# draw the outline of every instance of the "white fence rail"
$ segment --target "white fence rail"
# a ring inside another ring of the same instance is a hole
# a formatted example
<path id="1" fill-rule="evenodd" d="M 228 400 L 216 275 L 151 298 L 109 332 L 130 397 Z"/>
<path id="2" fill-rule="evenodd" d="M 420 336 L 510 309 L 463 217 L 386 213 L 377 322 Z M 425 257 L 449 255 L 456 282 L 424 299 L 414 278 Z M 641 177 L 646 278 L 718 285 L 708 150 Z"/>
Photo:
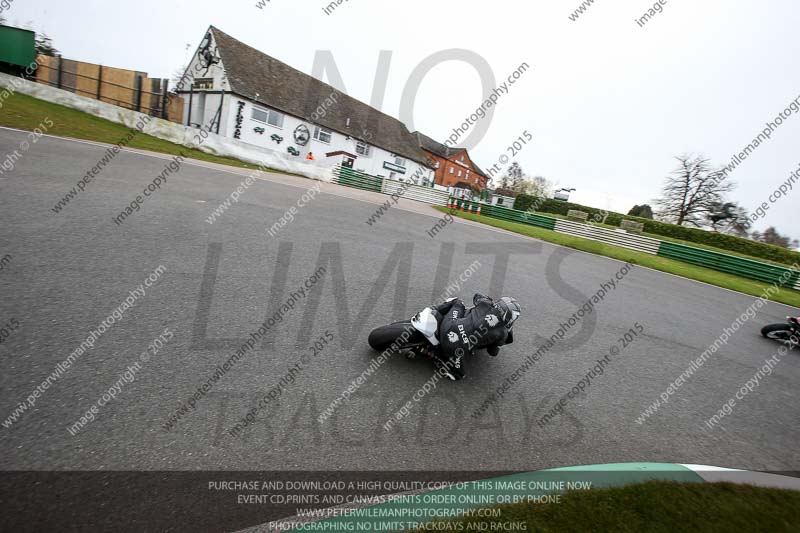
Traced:
<path id="1" fill-rule="evenodd" d="M 388 195 L 397 194 L 403 198 L 446 207 L 449 196 L 448 192 L 422 186 L 408 184 L 388 179 L 383 179 L 381 192 Z"/>
<path id="2" fill-rule="evenodd" d="M 622 231 L 618 231 L 582 223 L 574 222 L 562 219 L 557 219 L 555 225 L 555 231 L 607 243 L 626 248 L 655 255 L 658 253 L 659 248 L 661 241 L 656 239 Z"/>

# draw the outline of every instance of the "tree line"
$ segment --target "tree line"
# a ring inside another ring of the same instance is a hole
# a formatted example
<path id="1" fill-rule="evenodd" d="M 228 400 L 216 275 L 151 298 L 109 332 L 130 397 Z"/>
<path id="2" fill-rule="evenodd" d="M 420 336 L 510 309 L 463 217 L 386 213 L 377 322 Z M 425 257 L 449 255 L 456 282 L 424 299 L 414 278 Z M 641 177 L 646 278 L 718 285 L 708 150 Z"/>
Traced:
<path id="1" fill-rule="evenodd" d="M 737 202 L 730 199 L 730 195 L 735 189 L 735 184 L 729 178 L 723 167 L 715 167 L 707 156 L 686 154 L 675 158 L 677 162 L 676 168 L 667 176 L 660 194 L 652 203 L 655 209 L 650 204 L 636 205 L 628 211 L 627 215 L 719 232 L 791 249 L 800 247 L 798 240 L 782 235 L 773 225 L 762 232 L 751 230 L 752 222 L 758 218 L 750 215 L 747 210 Z M 497 181 L 497 186 L 493 193 L 505 196 L 515 196 L 522 194 L 546 198 L 553 197 L 555 183 L 542 176 L 529 176 L 515 160 Z"/>

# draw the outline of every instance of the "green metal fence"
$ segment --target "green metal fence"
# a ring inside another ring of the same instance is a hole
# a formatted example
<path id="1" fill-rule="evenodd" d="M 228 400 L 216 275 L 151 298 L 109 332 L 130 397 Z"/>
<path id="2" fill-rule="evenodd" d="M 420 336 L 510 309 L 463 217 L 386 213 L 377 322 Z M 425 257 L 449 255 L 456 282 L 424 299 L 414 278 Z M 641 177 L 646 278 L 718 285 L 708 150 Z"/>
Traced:
<path id="1" fill-rule="evenodd" d="M 800 290 L 800 272 L 784 267 L 718 252 L 647 237 L 648 245 L 643 249 L 641 243 L 633 242 L 645 237 L 624 233 L 614 233 L 610 230 L 602 229 L 606 233 L 613 233 L 614 239 L 611 244 L 644 252 L 746 278 Z M 594 235 L 590 232 L 574 231 L 569 229 L 578 224 L 534 213 L 474 201 L 451 198 L 447 205 L 454 206 L 456 210 L 476 213 L 480 206 L 481 215 L 503 220 L 575 235 L 592 240 L 609 241 L 608 237 Z M 347 186 L 378 192 L 382 192 L 383 179 L 344 167 L 336 167 L 334 171 L 334 181 Z M 587 229 L 595 227 L 586 225 Z"/>
<path id="2" fill-rule="evenodd" d="M 756 280 L 771 283 L 777 283 L 783 286 L 794 287 L 797 283 L 799 273 L 791 269 L 736 256 L 729 255 L 722 253 L 693 247 L 677 243 L 662 241 L 658 252 L 659 256 L 665 257 Z"/>
<path id="3" fill-rule="evenodd" d="M 382 185 L 383 179 L 379 177 L 373 176 L 345 167 L 336 167 L 333 171 L 334 177 L 333 181 L 345 186 L 368 190 L 376 192 L 382 192 Z"/>
<path id="4" fill-rule="evenodd" d="M 659 243 L 656 255 L 759 281 L 777 284 L 781 286 L 800 290 L 800 272 L 789 268 L 740 257 L 680 244 L 652 239 L 653 243 Z M 480 204 L 482 208 L 482 215 L 500 219 L 544 228 L 565 233 L 571 233 L 557 228 L 558 219 L 517 210 L 486 204 Z M 638 247 L 616 243 L 617 245 L 633 249 Z M 630 239 L 641 238 L 630 234 Z M 590 236 L 584 236 L 589 239 L 598 240 Z M 461 204 L 456 204 L 459 209 Z"/>
<path id="5" fill-rule="evenodd" d="M 474 202 L 467 202 L 468 205 L 474 203 L 481 206 L 481 214 L 487 216 L 513 222 L 554 230 L 556 220 L 553 218 L 523 211 L 516 210 L 494 205 Z"/>

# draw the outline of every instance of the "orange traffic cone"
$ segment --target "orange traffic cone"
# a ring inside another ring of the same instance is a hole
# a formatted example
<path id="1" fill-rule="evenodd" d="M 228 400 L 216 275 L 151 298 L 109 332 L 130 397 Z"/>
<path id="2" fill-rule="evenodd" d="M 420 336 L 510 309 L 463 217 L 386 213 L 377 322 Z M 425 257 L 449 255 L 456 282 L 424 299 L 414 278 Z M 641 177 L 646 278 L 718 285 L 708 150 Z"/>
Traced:
<path id="1" fill-rule="evenodd" d="M 478 204 L 477 215 L 480 216 L 481 216 L 481 204 Z"/>

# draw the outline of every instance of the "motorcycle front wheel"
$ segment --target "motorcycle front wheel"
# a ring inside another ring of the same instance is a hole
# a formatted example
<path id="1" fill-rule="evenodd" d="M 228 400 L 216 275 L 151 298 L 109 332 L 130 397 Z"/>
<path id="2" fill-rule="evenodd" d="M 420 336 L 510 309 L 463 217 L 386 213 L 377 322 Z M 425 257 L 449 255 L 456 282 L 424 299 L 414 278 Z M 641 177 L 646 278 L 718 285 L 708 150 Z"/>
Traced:
<path id="1" fill-rule="evenodd" d="M 412 326 L 410 321 L 403 321 L 377 328 L 370 333 L 368 340 L 370 347 L 377 351 L 384 351 L 388 349 L 395 343 L 398 350 L 408 349 L 425 343 L 426 339 L 421 333 Z"/>
<path id="2" fill-rule="evenodd" d="M 773 324 L 762 327 L 761 333 L 764 337 L 786 343 L 797 343 L 800 339 L 793 331 L 792 327 L 787 324 Z"/>

